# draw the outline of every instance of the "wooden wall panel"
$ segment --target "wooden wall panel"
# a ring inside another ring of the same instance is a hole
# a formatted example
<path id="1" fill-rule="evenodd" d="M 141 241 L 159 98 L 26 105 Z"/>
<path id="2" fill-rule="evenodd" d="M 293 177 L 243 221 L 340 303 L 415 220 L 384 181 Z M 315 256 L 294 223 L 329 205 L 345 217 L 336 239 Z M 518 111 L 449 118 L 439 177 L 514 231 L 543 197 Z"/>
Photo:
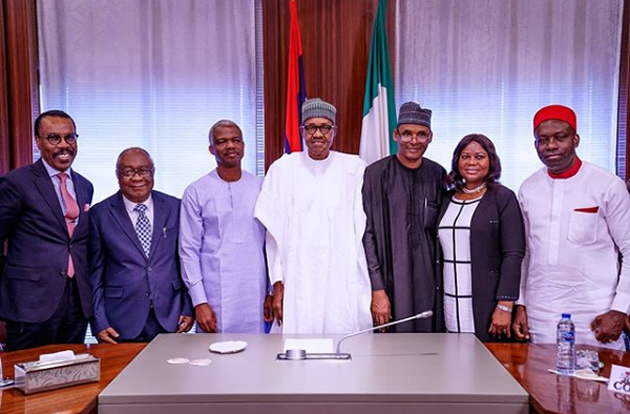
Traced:
<path id="1" fill-rule="evenodd" d="M 13 169 L 32 162 L 32 113 L 38 109 L 36 73 L 37 51 L 37 41 L 35 0 L 0 0 L 0 175 Z M 5 342 L 6 336 L 4 323 L 0 321 L 0 343 Z M 0 255 L 4 255 L 6 244 L 1 244 L 0 249 Z"/>
<path id="2" fill-rule="evenodd" d="M 333 149 L 358 154 L 364 94 L 373 22 L 378 6 L 378 0 L 297 0 L 299 22 L 302 39 L 305 81 L 307 97 L 319 97 L 335 105 L 338 111 L 337 122 L 339 129 Z M 263 5 L 265 63 L 265 158 L 267 166 L 282 155 L 283 147 L 287 67 L 290 17 L 288 0 L 264 0 Z M 393 60 L 395 0 L 390 0 L 388 8 L 388 37 Z"/>
<path id="3" fill-rule="evenodd" d="M 6 61 L 5 41 L 6 43 L 4 19 L 4 3 L 0 1 L 0 175 L 7 173 L 10 167 L 9 162 L 9 142 L 8 119 L 7 88 Z M 2 344 L 6 343 L 6 330 L 5 323 L 0 320 L 0 349 L 2 349 Z M 6 243 L 0 243 L 0 272 L 3 272 L 4 258 L 6 251 Z"/>
<path id="4" fill-rule="evenodd" d="M 0 119 L 3 124 L 8 126 L 8 140 L 9 146 L 8 155 L 3 149 L 2 154 L 3 159 L 0 165 L 6 165 L 5 157 L 9 158 L 9 168 L 12 169 L 32 163 L 32 142 L 33 138 L 32 127 L 36 115 L 39 111 L 37 71 L 37 27 L 36 0 L 2 0 L 4 31 L 4 45 L 6 61 L 6 81 L 4 89 L 0 89 L 7 104 L 6 118 Z"/>

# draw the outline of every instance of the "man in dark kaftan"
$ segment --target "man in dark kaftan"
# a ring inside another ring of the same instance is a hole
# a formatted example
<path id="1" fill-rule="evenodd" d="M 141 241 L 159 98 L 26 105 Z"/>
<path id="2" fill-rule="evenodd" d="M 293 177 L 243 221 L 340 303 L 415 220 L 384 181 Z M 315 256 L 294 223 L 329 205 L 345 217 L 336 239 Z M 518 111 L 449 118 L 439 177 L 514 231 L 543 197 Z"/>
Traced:
<path id="1" fill-rule="evenodd" d="M 431 122 L 431 110 L 422 108 L 416 102 L 408 102 L 401 106 L 394 138 L 398 145 L 397 153 L 374 163 L 366 169 L 363 188 L 363 201 L 367 219 L 367 228 L 363 239 L 372 287 L 372 317 L 375 325 L 386 323 L 393 319 L 402 319 L 430 309 L 435 313 L 432 318 L 414 320 L 390 328 L 390 332 L 433 332 L 441 329 L 441 283 L 436 268 L 437 255 L 436 248 L 436 228 L 446 172 L 444 168 L 423 156 L 432 139 Z"/>

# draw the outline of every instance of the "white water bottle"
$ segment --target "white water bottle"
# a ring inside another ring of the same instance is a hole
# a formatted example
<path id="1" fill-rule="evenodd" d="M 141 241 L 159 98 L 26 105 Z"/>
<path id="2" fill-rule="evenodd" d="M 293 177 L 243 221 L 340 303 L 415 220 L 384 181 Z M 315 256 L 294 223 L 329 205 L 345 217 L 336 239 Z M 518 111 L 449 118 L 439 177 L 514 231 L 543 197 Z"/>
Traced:
<path id="1" fill-rule="evenodd" d="M 561 318 L 557 326 L 557 343 L 556 370 L 561 374 L 570 375 L 575 373 L 576 362 L 575 339 L 575 327 L 571 319 L 571 315 L 567 313 L 563 313 Z"/>

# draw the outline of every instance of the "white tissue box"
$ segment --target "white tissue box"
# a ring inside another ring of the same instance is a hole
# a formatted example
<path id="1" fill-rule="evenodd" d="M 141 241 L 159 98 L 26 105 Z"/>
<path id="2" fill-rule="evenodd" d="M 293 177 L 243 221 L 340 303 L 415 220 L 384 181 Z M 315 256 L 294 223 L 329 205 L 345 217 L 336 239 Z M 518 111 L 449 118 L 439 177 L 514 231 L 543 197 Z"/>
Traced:
<path id="1" fill-rule="evenodd" d="M 21 390 L 23 393 L 28 394 L 71 386 L 100 380 L 100 359 L 97 358 L 90 354 L 80 354 L 74 359 L 70 360 L 45 362 L 35 361 L 15 364 L 15 387 Z"/>

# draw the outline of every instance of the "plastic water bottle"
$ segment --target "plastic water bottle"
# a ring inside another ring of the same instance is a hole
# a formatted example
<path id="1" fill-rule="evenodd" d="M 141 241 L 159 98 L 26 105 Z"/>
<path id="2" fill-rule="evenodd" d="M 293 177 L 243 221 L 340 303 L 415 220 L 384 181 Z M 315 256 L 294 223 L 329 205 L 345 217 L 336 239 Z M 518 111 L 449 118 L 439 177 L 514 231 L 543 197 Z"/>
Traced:
<path id="1" fill-rule="evenodd" d="M 575 327 L 571 319 L 571 315 L 567 313 L 563 313 L 561 318 L 557 326 L 557 344 L 556 369 L 559 373 L 567 375 L 574 374 L 576 365 L 575 336 Z"/>

